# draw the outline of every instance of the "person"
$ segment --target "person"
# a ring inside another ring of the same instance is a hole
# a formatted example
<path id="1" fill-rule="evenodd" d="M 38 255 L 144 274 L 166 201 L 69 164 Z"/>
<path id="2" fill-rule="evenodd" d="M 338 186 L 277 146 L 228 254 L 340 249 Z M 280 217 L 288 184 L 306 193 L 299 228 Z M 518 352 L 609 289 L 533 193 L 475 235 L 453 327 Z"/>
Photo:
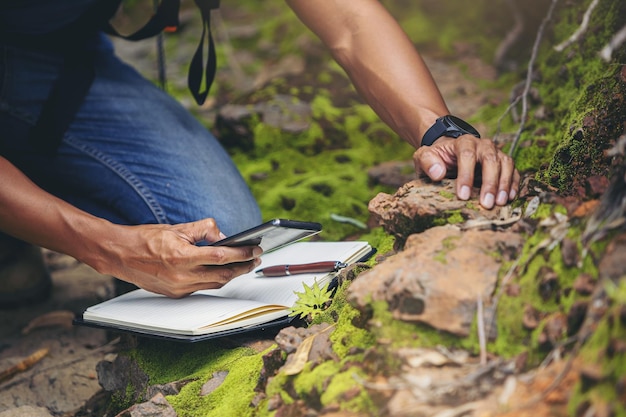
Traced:
<path id="1" fill-rule="evenodd" d="M 63 68 L 73 63 L 64 52 L 72 48 L 42 44 L 32 47 L 11 41 L 24 34 L 41 35 L 78 20 L 95 0 L 29 1 L 13 0 L 0 5 L 0 229 L 6 236 L 4 240 L 15 239 L 69 255 L 99 271 L 150 291 L 172 297 L 183 297 L 197 290 L 220 287 L 233 278 L 254 268 L 262 251 L 259 247 L 212 247 L 196 243 L 215 241 L 261 222 L 261 213 L 244 180 L 216 139 L 176 101 L 117 58 L 107 37 L 98 31 L 79 37 L 81 52 L 92 56 L 96 72 L 79 107 L 52 151 L 30 136 Z M 468 200 L 477 166 L 481 173 L 480 204 L 486 208 L 505 205 L 517 195 L 520 177 L 511 158 L 502 153 L 491 140 L 477 137 L 471 127 L 449 115 L 449 111 L 425 63 L 397 22 L 377 0 L 325 1 L 287 0 L 287 4 L 330 50 L 337 62 L 342 66 L 363 98 L 395 132 L 415 147 L 415 167 L 437 182 L 456 169 L 458 198 Z M 19 288 L 19 276 L 0 276 L 13 282 L 0 297 L 0 305 L 14 299 L 15 287 L 25 295 L 33 295 L 33 288 Z M 33 259 L 32 253 L 24 249 L 25 259 Z M 421 146 L 425 136 L 429 143 Z"/>

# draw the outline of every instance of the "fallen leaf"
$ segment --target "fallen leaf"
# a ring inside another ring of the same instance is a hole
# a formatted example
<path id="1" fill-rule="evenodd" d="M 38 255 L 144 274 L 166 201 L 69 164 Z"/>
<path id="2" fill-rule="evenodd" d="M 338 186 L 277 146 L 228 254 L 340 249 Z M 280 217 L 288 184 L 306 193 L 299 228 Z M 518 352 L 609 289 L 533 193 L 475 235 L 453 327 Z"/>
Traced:
<path id="1" fill-rule="evenodd" d="M 75 316 L 73 312 L 65 310 L 58 310 L 41 315 L 30 321 L 26 327 L 22 330 L 22 334 L 25 335 L 38 328 L 60 326 L 67 328 L 72 328 L 72 322 Z"/>
<path id="2" fill-rule="evenodd" d="M 287 362 L 283 368 L 283 372 L 288 376 L 295 375 L 301 372 L 308 361 L 310 352 L 315 338 L 319 335 L 335 326 L 335 324 L 327 327 L 319 332 L 312 335 L 303 340 L 294 353 L 288 358 Z"/>

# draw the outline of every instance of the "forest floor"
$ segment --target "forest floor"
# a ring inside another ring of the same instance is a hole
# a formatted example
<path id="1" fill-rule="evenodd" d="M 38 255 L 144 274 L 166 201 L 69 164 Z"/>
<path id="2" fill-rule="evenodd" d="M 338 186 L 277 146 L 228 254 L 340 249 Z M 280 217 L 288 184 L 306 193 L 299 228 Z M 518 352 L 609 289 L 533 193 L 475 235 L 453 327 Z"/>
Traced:
<path id="1" fill-rule="evenodd" d="M 100 391 L 96 371 L 96 363 L 116 353 L 116 335 L 101 330 L 72 325 L 72 317 L 90 306 L 114 295 L 113 278 L 101 275 L 68 257 L 50 252 L 45 252 L 51 272 L 54 286 L 51 297 L 45 302 L 16 309 L 0 311 L 0 372 L 20 364 L 25 368 L 4 380 L 0 380 L 0 417 L 28 416 L 32 417 L 73 416 Z M 452 112 L 462 117 L 471 115 L 484 104 L 492 100 L 505 100 L 505 93 L 487 90 L 480 86 L 480 80 L 492 80 L 495 75 L 495 70 L 478 59 L 472 50 L 458 50 L 459 61 L 449 62 L 431 58 L 426 60 Z M 146 54 L 145 48 L 152 48 L 155 44 L 127 44 L 119 43 L 119 53 L 133 62 Z M 555 392 L 555 403 L 544 414 L 535 410 L 530 412 L 536 417 L 543 415 L 562 415 L 564 403 L 556 397 L 563 393 Z M 527 392 L 519 391 L 520 401 L 532 397 L 536 391 L 531 389 Z M 43 357 L 29 366 L 28 357 L 42 351 Z M 34 320 L 40 321 L 29 330 L 29 325 Z M 181 72 L 177 75 L 170 71 L 170 76 L 187 76 Z M 485 127 L 478 124 L 477 129 L 484 131 Z M 516 416 L 531 415 L 520 412 Z"/>

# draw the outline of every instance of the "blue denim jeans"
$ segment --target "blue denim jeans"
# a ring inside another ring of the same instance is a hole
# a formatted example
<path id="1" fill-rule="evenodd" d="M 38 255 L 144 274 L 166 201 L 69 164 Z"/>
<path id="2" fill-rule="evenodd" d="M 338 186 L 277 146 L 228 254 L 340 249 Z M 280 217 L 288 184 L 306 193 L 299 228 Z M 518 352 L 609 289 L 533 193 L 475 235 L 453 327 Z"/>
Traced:
<path id="1" fill-rule="evenodd" d="M 96 77 L 86 98 L 56 153 L 48 154 L 36 151 L 28 142 L 28 131 L 35 122 L 62 64 L 61 58 L 52 53 L 29 51 L 10 46 L 0 46 L 0 149 L 3 155 L 41 187 L 85 211 L 121 224 L 178 223 L 213 217 L 224 234 L 230 235 L 261 222 L 260 211 L 244 180 L 218 141 L 187 111 L 177 102 L 116 57 L 109 39 L 102 35 L 97 42 Z"/>

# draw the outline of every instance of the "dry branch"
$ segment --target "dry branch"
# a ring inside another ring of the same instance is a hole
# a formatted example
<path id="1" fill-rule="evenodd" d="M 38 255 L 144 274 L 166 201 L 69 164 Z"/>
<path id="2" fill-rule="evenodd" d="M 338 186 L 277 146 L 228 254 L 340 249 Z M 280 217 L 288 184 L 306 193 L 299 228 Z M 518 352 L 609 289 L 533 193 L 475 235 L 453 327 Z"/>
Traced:
<path id="1" fill-rule="evenodd" d="M 591 14 L 599 2 L 599 0 L 593 0 L 586 11 L 583 17 L 580 27 L 565 41 L 560 44 L 555 46 L 554 49 L 559 52 L 563 51 L 566 48 L 578 40 L 586 30 L 588 26 L 590 20 Z"/>
<path id="2" fill-rule="evenodd" d="M 528 101 L 527 99 L 530 89 L 532 83 L 534 63 L 536 59 L 546 25 L 552 19 L 552 15 L 558 0 L 552 0 L 550 7 L 546 16 L 543 20 L 538 30 L 537 36 L 534 43 L 531 56 L 528 67 L 525 86 L 522 95 L 522 114 L 519 127 L 509 151 L 509 156 L 513 156 L 516 150 L 521 134 L 524 129 L 528 111 Z"/>

